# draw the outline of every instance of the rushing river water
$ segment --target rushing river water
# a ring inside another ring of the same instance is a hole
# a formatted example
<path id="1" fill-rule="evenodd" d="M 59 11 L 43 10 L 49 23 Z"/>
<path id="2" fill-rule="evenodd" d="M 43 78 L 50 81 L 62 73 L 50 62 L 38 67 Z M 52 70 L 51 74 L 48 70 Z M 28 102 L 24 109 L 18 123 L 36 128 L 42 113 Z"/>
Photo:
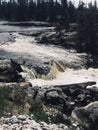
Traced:
<path id="1" fill-rule="evenodd" d="M 87 55 L 85 54 L 79 54 L 72 50 L 68 50 L 51 45 L 46 45 L 38 44 L 38 41 L 35 40 L 35 37 L 29 36 L 20 35 L 19 32 L 28 32 L 26 31 L 32 32 L 45 30 L 45 31 L 49 29 L 53 29 L 53 27 L 32 27 L 34 26 L 26 27 L 12 26 L 6 25 L 2 25 L 2 21 L 0 24 L 0 32 L 1 30 L 0 37 L 0 50 L 4 53 L 0 53 L 0 57 L 3 58 L 9 58 L 21 60 L 25 59 L 25 62 L 30 61 L 33 63 L 31 64 L 42 64 L 47 61 L 53 61 L 51 60 L 57 61 L 57 65 L 61 63 L 61 65 L 64 69 L 65 72 L 60 72 L 57 67 L 58 66 L 53 66 L 52 70 L 51 70 L 54 74 L 56 79 L 46 80 L 44 75 L 40 78 L 36 78 L 32 68 L 27 67 L 22 65 L 22 67 L 24 71 L 22 74 L 25 78 L 26 80 L 31 82 L 34 85 L 42 86 L 47 85 L 57 85 L 66 84 L 79 83 L 89 81 L 96 81 L 98 84 L 98 69 L 94 69 L 92 68 L 86 69 L 84 68 L 86 61 L 84 57 Z M 75 70 L 74 69 L 75 67 L 81 69 Z"/>

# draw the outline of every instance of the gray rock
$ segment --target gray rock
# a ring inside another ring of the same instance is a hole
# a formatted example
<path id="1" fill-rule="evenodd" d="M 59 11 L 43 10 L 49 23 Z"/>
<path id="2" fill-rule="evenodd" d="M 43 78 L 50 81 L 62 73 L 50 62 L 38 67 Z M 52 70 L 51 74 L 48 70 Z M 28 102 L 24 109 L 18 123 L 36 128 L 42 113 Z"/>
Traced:
<path id="1" fill-rule="evenodd" d="M 34 68 L 37 73 L 37 74 L 42 75 L 46 75 L 50 72 L 50 68 L 46 65 L 47 66 L 43 65 L 44 66 L 39 65 L 41 66 L 35 66 Z"/>
<path id="2" fill-rule="evenodd" d="M 45 97 L 44 97 L 46 102 L 47 102 L 54 105 L 64 104 L 66 100 L 66 96 L 62 91 L 62 90 L 58 88 L 53 88 L 55 89 L 51 88 L 48 90 L 47 89 L 45 93 Z"/>
<path id="3" fill-rule="evenodd" d="M 24 115 L 19 115 L 18 118 L 18 120 L 25 121 L 26 121 L 26 116 Z"/>
<path id="4" fill-rule="evenodd" d="M 12 116 L 11 119 L 12 124 L 14 124 L 18 123 L 18 118 L 16 116 Z"/>
<path id="5" fill-rule="evenodd" d="M 97 124 L 98 120 L 98 101 L 94 101 L 96 102 L 91 103 L 88 105 L 84 107 L 77 108 L 74 110 L 73 111 L 71 116 L 73 120 L 76 124 L 79 124 L 82 128 L 79 129 L 81 130 L 86 130 L 84 129 L 90 130 L 94 129 L 92 130 L 98 130 L 98 122 Z"/>
<path id="6" fill-rule="evenodd" d="M 0 122 L 0 130 L 69 130 L 69 129 L 66 125 L 62 124 L 51 124 L 53 123 L 49 124 L 45 123 L 46 122 L 41 122 L 37 123 L 34 119 L 30 120 L 28 115 L 19 115 L 17 118 L 17 116 L 13 116 L 9 118 L 3 117 L 1 121 Z M 13 118 L 14 119 L 16 120 L 16 117 L 18 120 L 18 117 L 20 121 L 21 119 L 21 122 L 20 123 L 16 123 L 12 122 L 15 124 L 9 123 L 10 120 L 11 122 Z M 4 122 L 4 119 L 6 121 L 7 119 L 8 123 Z M 23 120 L 25 119 L 26 117 L 26 121 L 22 121 Z M 27 123 L 22 123 L 25 122 Z M 2 121 L 2 125 L 1 123 Z"/>
<path id="7" fill-rule="evenodd" d="M 19 75 L 19 72 L 23 71 L 22 70 L 19 64 L 18 64 L 12 60 L 6 60 L 8 59 L 4 60 L 0 60 L 0 82 L 16 82 L 23 81 L 22 77 Z"/>
<path id="8" fill-rule="evenodd" d="M 3 120 L 3 123 L 8 124 L 9 122 L 9 118 L 7 118 Z"/>

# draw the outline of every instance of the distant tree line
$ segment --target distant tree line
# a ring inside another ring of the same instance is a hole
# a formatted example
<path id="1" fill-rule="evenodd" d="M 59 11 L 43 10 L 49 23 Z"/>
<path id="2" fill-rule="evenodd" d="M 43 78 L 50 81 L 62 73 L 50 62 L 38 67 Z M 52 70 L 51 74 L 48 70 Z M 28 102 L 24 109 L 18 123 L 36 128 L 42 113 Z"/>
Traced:
<path id="1" fill-rule="evenodd" d="M 0 0 L 0 17 L 1 19 L 17 21 L 32 20 L 49 21 L 53 22 L 59 20 L 62 16 L 64 19 L 66 15 L 68 19 L 68 5 L 67 0 L 61 0 L 61 2 L 59 2 L 56 0 L 10 0 L 8 1 L 4 0 Z"/>
<path id="2" fill-rule="evenodd" d="M 97 5 L 96 0 L 92 6 L 92 3 L 89 3 L 87 8 L 83 2 L 80 2 L 80 3 L 77 9 L 77 18 L 78 28 L 77 28 L 78 30 L 79 48 L 80 51 L 84 51 L 89 53 L 92 54 L 98 54 L 98 12 Z"/>
<path id="3" fill-rule="evenodd" d="M 95 4 L 89 3 L 87 7 L 82 1 L 80 1 L 78 6 L 77 9 L 71 1 L 69 2 L 66 0 L 10 0 L 8 1 L 4 0 L 0 0 L 0 18 L 1 20 L 18 21 L 30 21 L 30 20 L 51 22 L 56 23 L 60 23 L 58 24 L 67 30 L 69 29 L 70 22 L 71 23 L 77 23 L 78 41 L 79 41 L 78 45 L 79 51 L 85 51 L 93 54 L 97 52 L 98 42 L 97 44 L 98 38 L 98 12 L 96 0 L 94 3 Z"/>

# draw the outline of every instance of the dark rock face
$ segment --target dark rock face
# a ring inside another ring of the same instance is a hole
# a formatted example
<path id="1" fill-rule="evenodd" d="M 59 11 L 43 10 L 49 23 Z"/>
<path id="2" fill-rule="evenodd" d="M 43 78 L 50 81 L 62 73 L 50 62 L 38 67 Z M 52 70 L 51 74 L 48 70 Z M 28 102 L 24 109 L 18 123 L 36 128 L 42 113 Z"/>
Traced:
<path id="1" fill-rule="evenodd" d="M 71 117 L 70 116 L 73 118 L 69 121 L 71 122 L 76 121 L 75 123 L 79 125 L 79 130 L 92 130 L 94 127 L 94 130 L 97 130 L 98 128 L 96 121 L 97 123 L 98 121 L 98 102 L 90 103 L 97 100 L 95 99 L 96 95 L 92 95 L 91 89 L 87 89 L 87 86 L 95 84 L 95 82 L 88 82 L 79 84 L 75 84 L 59 86 L 50 86 L 42 88 L 32 86 L 32 84 L 28 82 L 22 82 L 20 83 L 15 83 L 9 84 L 5 87 L 0 87 L 2 91 L 3 92 L 4 92 L 3 89 L 7 91 L 7 98 L 5 94 L 5 99 L 3 99 L 4 103 L 4 110 L 5 114 L 9 112 L 13 114 L 24 114 L 24 113 L 28 114 L 36 109 L 41 103 L 41 107 L 44 103 L 44 105 L 54 107 L 67 117 Z M 95 91 L 97 92 L 96 88 Z M 93 90 L 94 92 L 94 87 Z"/>
<path id="2" fill-rule="evenodd" d="M 80 107 L 85 106 L 94 101 L 96 101 L 96 95 L 92 95 L 91 90 L 92 89 L 89 89 L 85 88 L 89 85 L 93 85 L 96 83 L 94 82 L 85 82 L 87 83 L 74 84 L 58 86 L 54 86 L 43 88 L 33 88 L 34 90 L 34 99 L 40 102 L 41 101 L 43 102 L 44 100 L 44 103 L 49 105 L 49 104 L 54 106 L 61 107 L 62 112 L 67 115 L 70 116 L 72 111 L 77 107 Z"/>
<path id="3" fill-rule="evenodd" d="M 40 41 L 39 43 L 50 44 L 59 45 L 66 48 L 73 48 L 77 49 L 76 42 L 78 42 L 78 40 L 76 36 L 77 35 L 76 26 L 78 25 L 74 25 L 74 28 L 73 25 L 70 25 L 70 30 L 68 31 L 63 30 L 65 29 L 61 29 L 61 27 L 57 26 L 55 29 L 47 31 L 48 32 L 43 32 L 36 37 L 36 39 Z"/>
<path id="4" fill-rule="evenodd" d="M 31 26 L 35 26 L 38 27 L 36 26 L 40 27 L 41 26 L 45 27 L 49 27 L 53 26 L 49 23 L 45 22 L 38 22 L 40 21 L 36 22 L 32 21 L 28 22 L 29 21 L 25 22 L 9 22 L 2 25 L 7 25 L 20 26 L 28 26 L 26 27 Z"/>
<path id="5" fill-rule="evenodd" d="M 20 77 L 19 72 L 23 71 L 22 70 L 19 64 L 18 64 L 12 60 L 0 60 L 0 82 L 19 82 L 23 80 L 21 76 Z"/>
<path id="6" fill-rule="evenodd" d="M 44 93 L 45 97 L 45 100 L 46 104 L 49 104 L 61 106 L 64 104 L 65 104 L 66 98 L 66 94 L 65 96 L 62 90 L 63 89 L 57 88 L 52 89 L 54 88 L 46 90 L 45 95 Z"/>
<path id="7" fill-rule="evenodd" d="M 47 66 L 34 66 L 34 68 L 37 74 L 43 75 L 47 75 L 50 71 L 50 68 Z"/>
<path id="8" fill-rule="evenodd" d="M 98 130 L 98 101 L 94 101 L 96 102 L 91 103 L 88 105 L 84 107 L 78 108 L 74 110 L 73 109 L 72 115 L 71 115 L 75 123 L 77 122 L 77 123 L 81 124 L 81 129 L 79 130 L 93 130 L 91 129 L 96 130 Z"/>

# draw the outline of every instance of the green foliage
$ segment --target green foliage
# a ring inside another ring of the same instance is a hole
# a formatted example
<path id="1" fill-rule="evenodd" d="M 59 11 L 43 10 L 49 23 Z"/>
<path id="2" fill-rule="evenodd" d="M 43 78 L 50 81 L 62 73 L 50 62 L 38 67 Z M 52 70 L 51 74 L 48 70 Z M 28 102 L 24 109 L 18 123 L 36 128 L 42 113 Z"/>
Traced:
<path id="1" fill-rule="evenodd" d="M 57 124 L 62 123 L 67 125 L 70 126 L 70 122 L 66 116 L 64 118 L 64 115 L 58 111 L 51 107 L 51 108 L 48 106 L 42 106 L 44 105 L 36 102 L 32 102 L 33 104 L 31 109 L 30 112 L 31 113 L 34 115 L 34 119 L 38 122 L 43 121 L 47 123 L 53 123 Z M 45 110 L 46 109 L 48 110 Z"/>
<path id="2" fill-rule="evenodd" d="M 45 21 L 54 22 L 58 22 L 62 23 L 62 25 L 66 27 L 66 29 L 69 24 L 68 4 L 67 0 L 66 1 L 66 2 L 63 1 L 61 5 L 60 2 L 52 0 L 47 0 L 49 1 L 44 0 L 40 1 L 42 0 L 33 1 L 35 0 L 19 0 L 17 1 L 13 0 L 9 0 L 11 1 L 6 2 L 8 1 L 2 1 L 0 5 L 0 19 L 2 19 L 14 21 L 23 21 L 36 20 Z M 62 19 L 58 20 L 57 16 L 61 16 Z"/>
<path id="3" fill-rule="evenodd" d="M 33 100 L 31 103 L 31 108 L 29 109 L 30 111 L 29 110 L 30 114 L 33 114 L 35 119 L 38 123 L 40 121 L 44 121 L 48 122 L 48 115 L 44 112 L 43 107 L 44 106 L 40 103 Z"/>
<path id="4" fill-rule="evenodd" d="M 42 108 L 36 108 L 33 112 L 35 120 L 38 122 L 40 121 L 44 121 L 48 123 L 49 123 L 49 118 L 47 114 L 46 114 Z"/>
<path id="5" fill-rule="evenodd" d="M 98 38 L 98 34 L 97 36 L 98 30 L 98 10 L 96 0 L 94 4 L 90 3 L 86 6 L 84 2 L 80 1 L 77 9 L 72 2 L 65 0 L 35 0 L 11 0 L 7 1 L 3 0 L 0 0 L 0 19 L 6 20 L 17 21 L 25 21 L 34 20 L 45 21 L 49 22 L 56 23 L 59 33 L 61 29 L 66 29 L 64 30 L 69 31 L 70 27 L 70 23 L 77 23 L 78 25 L 77 29 L 78 35 L 77 34 L 78 42 L 74 40 L 73 42 L 78 43 L 77 47 L 75 48 L 78 48 L 79 52 L 86 52 L 92 54 L 98 53 L 98 42 L 97 44 Z M 63 38 L 62 37 L 58 43 L 58 44 L 65 47 L 65 48 L 69 45 L 66 45 L 66 39 L 65 42 Z M 43 38 L 43 41 L 45 41 L 48 39 Z M 68 43 L 69 44 L 70 40 Z"/>
<path id="6" fill-rule="evenodd" d="M 77 30 L 78 34 L 77 36 L 78 42 L 76 40 L 71 41 L 76 43 L 76 46 L 74 47 L 78 48 L 78 51 L 81 52 L 86 52 L 92 54 L 98 53 L 98 43 L 97 45 L 98 37 L 97 33 L 98 31 L 98 12 L 96 0 L 93 6 L 92 3 L 89 3 L 87 7 L 81 0 L 79 3 L 79 5 L 77 9 L 72 2 L 68 2 L 67 0 L 60 0 L 59 2 L 56 0 L 36 0 L 36 3 L 35 0 L 22 0 L 14 1 L 16 0 L 3 1 L 1 0 L 0 3 L 0 19 L 15 21 L 26 21 L 33 20 L 46 21 L 56 23 L 59 33 L 60 35 L 60 30 L 64 28 L 67 31 L 69 31 L 70 27 L 70 23 L 77 22 L 78 24 Z M 58 42 L 57 45 L 64 46 L 65 48 L 70 46 L 70 40 L 67 45 L 66 40 L 67 39 L 62 38 L 61 37 L 59 41 L 57 38 Z M 47 38 L 46 40 L 45 37 L 41 40 L 43 40 L 43 42 L 47 42 Z M 56 44 L 52 42 L 52 41 L 50 42 L 54 44 Z"/>
<path id="7" fill-rule="evenodd" d="M 24 114 L 29 114 L 29 103 L 30 105 L 32 101 L 31 98 L 28 97 L 25 93 L 26 92 L 19 91 L 14 89 L 13 87 L 12 91 L 10 88 L 6 87 L 0 87 L 0 117 L 3 116 L 7 115 L 9 112 L 11 115 Z M 25 105 L 28 104 L 27 106 Z"/>
<path id="8" fill-rule="evenodd" d="M 0 117 L 3 116 L 6 105 L 7 100 L 9 93 L 9 89 L 5 87 L 0 87 Z"/>
<path id="9" fill-rule="evenodd" d="M 70 126 L 70 130 L 76 130 L 77 128 L 78 127 L 72 126 Z"/>
<path id="10" fill-rule="evenodd" d="M 53 123 L 57 124 L 62 123 L 68 125 L 66 126 L 70 126 L 70 121 L 66 118 L 68 117 L 64 117 L 62 113 L 58 113 L 60 112 L 55 110 L 57 109 L 51 108 L 50 109 L 51 110 L 50 112 L 48 107 L 49 106 L 46 106 L 48 109 L 47 113 L 44 108 L 42 103 L 37 102 L 33 100 L 26 95 L 25 94 L 24 92 L 20 92 L 20 91 L 13 89 L 15 90 L 10 90 L 9 88 L 5 87 L 0 87 L 0 117 L 5 116 L 5 114 L 10 113 L 13 115 L 14 114 L 21 114 L 25 113 L 26 114 L 31 114 L 31 112 L 34 116 L 34 119 L 38 122 L 43 121 L 47 123 Z M 28 102 L 30 104 L 30 108 L 28 110 L 30 111 L 26 111 L 25 108 L 25 104 Z"/>

